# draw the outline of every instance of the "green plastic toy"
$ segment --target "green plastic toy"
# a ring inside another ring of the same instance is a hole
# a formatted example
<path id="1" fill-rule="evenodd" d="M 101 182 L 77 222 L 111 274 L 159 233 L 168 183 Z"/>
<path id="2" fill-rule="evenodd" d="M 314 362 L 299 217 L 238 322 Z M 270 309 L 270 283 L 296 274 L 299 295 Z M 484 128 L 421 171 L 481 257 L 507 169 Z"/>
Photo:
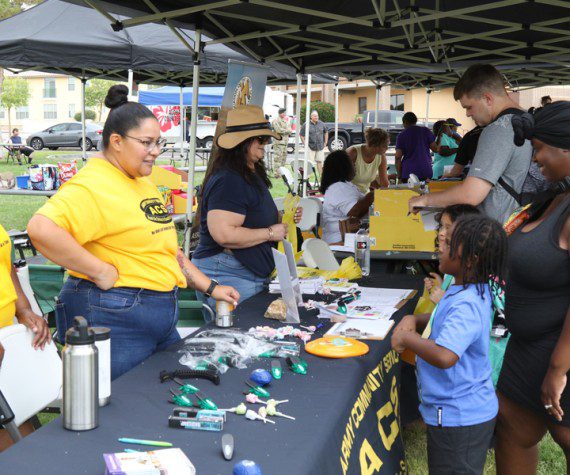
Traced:
<path id="1" fill-rule="evenodd" d="M 291 356 L 293 357 L 288 357 L 286 360 L 289 367 L 294 373 L 299 374 L 306 375 L 307 373 L 307 365 L 306 361 L 299 357 L 297 357 Z"/>
<path id="2" fill-rule="evenodd" d="M 256 395 L 259 397 L 268 398 L 270 397 L 270 393 L 265 389 L 259 386 L 254 385 L 248 381 L 246 381 L 246 385 L 250 388 L 248 392 Z"/>

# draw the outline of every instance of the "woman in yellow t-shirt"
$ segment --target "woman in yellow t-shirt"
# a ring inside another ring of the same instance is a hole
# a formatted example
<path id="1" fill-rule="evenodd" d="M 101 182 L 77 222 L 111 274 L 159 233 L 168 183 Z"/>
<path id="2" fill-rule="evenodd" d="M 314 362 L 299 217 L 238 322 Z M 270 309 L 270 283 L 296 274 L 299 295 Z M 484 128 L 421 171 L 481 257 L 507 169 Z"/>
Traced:
<path id="1" fill-rule="evenodd" d="M 30 304 L 21 287 L 11 258 L 11 241 L 5 229 L 0 224 L 0 328 L 12 325 L 16 316 L 17 322 L 24 325 L 36 333 L 33 342 L 34 348 L 44 348 L 45 344 L 52 340 L 47 323 L 42 317 L 35 314 L 32 309 Z"/>
<path id="2" fill-rule="evenodd" d="M 149 109 L 138 103 L 128 102 L 128 89 L 120 84 L 110 88 L 105 103 L 111 110 L 103 128 L 103 157 L 92 157 L 85 167 L 59 190 L 33 217 L 28 226 L 28 232 L 35 246 L 47 258 L 68 269 L 70 275 L 61 292 L 56 312 L 58 332 L 62 337 L 76 315 L 82 315 L 93 325 L 111 328 L 111 365 L 113 380 L 157 351 L 163 350 L 180 339 L 175 327 L 178 319 L 177 293 L 179 287 L 191 286 L 217 299 L 235 304 L 240 296 L 232 287 L 219 285 L 199 271 L 178 248 L 176 230 L 156 186 L 147 178 L 164 142 L 161 138 L 158 121 Z"/>

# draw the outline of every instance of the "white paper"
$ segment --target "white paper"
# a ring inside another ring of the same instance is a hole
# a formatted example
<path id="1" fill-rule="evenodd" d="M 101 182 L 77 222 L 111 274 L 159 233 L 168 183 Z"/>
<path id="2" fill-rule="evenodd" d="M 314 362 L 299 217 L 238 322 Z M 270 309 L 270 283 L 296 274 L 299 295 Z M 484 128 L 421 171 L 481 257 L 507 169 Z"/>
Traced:
<path id="1" fill-rule="evenodd" d="M 345 236 L 344 244 L 342 245 L 331 245 L 330 248 L 333 251 L 339 251 L 343 252 L 354 253 L 354 248 L 355 238 L 356 234 L 352 233 L 346 233 Z"/>
<path id="2" fill-rule="evenodd" d="M 298 279 L 292 279 L 289 268 L 286 256 L 275 249 L 272 249 L 274 259 L 281 288 L 282 297 L 286 306 L 286 323 L 299 323 L 300 321 L 298 306 L 298 300 L 302 300 L 299 287 Z"/>
<path id="3" fill-rule="evenodd" d="M 425 232 L 426 231 L 433 231 L 438 229 L 439 225 L 436 219 L 437 214 L 438 215 L 439 211 L 434 211 L 420 210 L 420 216 L 421 216 Z"/>
<path id="4" fill-rule="evenodd" d="M 351 319 L 344 322 L 335 324 L 326 333 L 326 335 L 343 335 L 349 329 L 359 330 L 362 339 L 384 339 L 394 323 L 392 320 L 377 320 L 355 319 Z"/>

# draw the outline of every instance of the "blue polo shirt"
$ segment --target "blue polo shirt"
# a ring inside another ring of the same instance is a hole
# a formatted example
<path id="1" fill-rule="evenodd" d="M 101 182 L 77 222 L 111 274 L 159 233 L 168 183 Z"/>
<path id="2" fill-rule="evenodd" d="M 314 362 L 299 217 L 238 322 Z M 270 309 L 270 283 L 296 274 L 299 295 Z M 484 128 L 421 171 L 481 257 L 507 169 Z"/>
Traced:
<path id="1" fill-rule="evenodd" d="M 451 285 L 439 304 L 432 323 L 432 331 L 429 338 L 439 345 L 455 353 L 459 358 L 455 365 L 447 369 L 437 368 L 417 357 L 418 388 L 420 399 L 420 412 L 427 425 L 438 426 L 438 413 L 441 413 L 441 425 L 446 427 L 455 426 L 469 426 L 489 421 L 498 414 L 498 402 L 491 379 L 491 366 L 488 353 L 489 347 L 492 312 L 492 301 L 488 284 L 483 296 L 479 295 L 475 284 L 470 284 L 465 288 L 461 285 Z"/>
<path id="2" fill-rule="evenodd" d="M 200 206 L 200 237 L 198 247 L 192 256 L 199 259 L 210 257 L 221 252 L 225 249 L 213 239 L 209 232 L 207 222 L 207 215 L 209 211 L 214 210 L 228 211 L 246 216 L 242 227 L 253 229 L 266 228 L 278 222 L 278 211 L 269 190 L 260 178 L 256 176 L 258 182 L 257 186 L 249 183 L 235 171 L 228 169 L 224 169 L 213 175 L 206 184 Z M 239 249 L 232 249 L 233 254 L 237 260 L 247 268 L 260 277 L 269 277 L 275 266 L 272 251 L 273 243 L 268 241 L 249 248 Z"/>

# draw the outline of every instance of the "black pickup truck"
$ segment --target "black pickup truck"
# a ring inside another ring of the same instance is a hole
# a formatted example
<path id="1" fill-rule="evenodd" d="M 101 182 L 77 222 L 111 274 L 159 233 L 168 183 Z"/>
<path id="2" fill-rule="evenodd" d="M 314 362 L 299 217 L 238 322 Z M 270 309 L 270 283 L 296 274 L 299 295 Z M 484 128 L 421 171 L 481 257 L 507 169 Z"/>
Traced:
<path id="1" fill-rule="evenodd" d="M 374 127 L 375 111 L 365 111 L 362 115 L 362 123 L 357 122 L 353 123 L 338 123 L 338 142 L 334 144 L 334 132 L 335 126 L 334 122 L 328 122 L 324 124 L 328 127 L 329 139 L 327 145 L 330 150 L 344 150 L 353 145 L 364 143 L 364 133 L 367 128 Z M 405 112 L 394 110 L 376 110 L 378 116 L 377 123 L 377 127 L 387 130 L 390 135 L 390 146 L 395 145 L 397 134 L 403 130 L 402 118 Z"/>

